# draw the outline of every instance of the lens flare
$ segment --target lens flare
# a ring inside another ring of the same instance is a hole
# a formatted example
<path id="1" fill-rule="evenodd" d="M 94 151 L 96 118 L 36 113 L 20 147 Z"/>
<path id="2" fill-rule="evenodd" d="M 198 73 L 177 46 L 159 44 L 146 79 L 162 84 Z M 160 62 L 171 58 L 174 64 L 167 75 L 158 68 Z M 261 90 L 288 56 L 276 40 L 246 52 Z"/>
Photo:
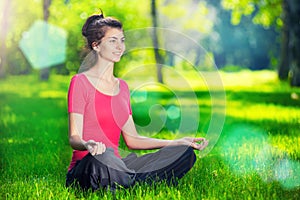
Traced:
<path id="1" fill-rule="evenodd" d="M 255 171 L 255 165 L 264 165 L 263 162 L 259 160 L 257 164 L 255 161 L 256 155 L 267 145 L 266 138 L 266 134 L 260 130 L 254 127 L 243 124 L 239 124 L 228 130 L 228 132 L 224 138 L 225 141 L 221 144 L 221 154 L 223 158 L 228 164 L 235 173 L 239 174 L 243 174 Z"/>
<path id="2" fill-rule="evenodd" d="M 135 91 L 131 93 L 131 99 L 132 99 L 134 103 L 141 103 L 146 101 L 147 99 L 148 94 L 147 91 L 143 90 L 137 91 L 136 89 Z"/>
<path id="3" fill-rule="evenodd" d="M 20 48 L 25 56 L 32 66 L 33 68 L 40 69 L 49 67 L 65 62 L 66 56 L 67 32 L 62 28 L 53 25 L 41 20 L 37 20 L 33 24 L 28 31 L 23 33 L 23 36 L 19 43 Z"/>
<path id="4" fill-rule="evenodd" d="M 287 158 L 284 159 L 279 161 L 275 167 L 274 168 L 274 180 L 279 182 L 282 186 L 283 188 L 288 189 L 292 189 L 296 188 L 300 186 L 300 165 L 299 161 L 294 161 Z"/>
<path id="5" fill-rule="evenodd" d="M 177 119 L 179 118 L 181 114 L 180 113 L 180 108 L 176 107 L 178 106 L 172 105 L 167 109 L 167 115 L 169 119 Z"/>
<path id="6" fill-rule="evenodd" d="M 225 162 L 229 165 L 233 172 L 239 175 L 254 173 L 258 174 L 264 182 L 271 182 L 275 181 L 280 183 L 283 188 L 288 189 L 292 189 L 300 186 L 300 163 L 289 158 L 288 153 L 269 144 L 267 140 L 267 134 L 256 127 L 247 125 L 235 125 L 235 127 L 228 130 L 228 132 L 222 143 L 220 152 Z"/>

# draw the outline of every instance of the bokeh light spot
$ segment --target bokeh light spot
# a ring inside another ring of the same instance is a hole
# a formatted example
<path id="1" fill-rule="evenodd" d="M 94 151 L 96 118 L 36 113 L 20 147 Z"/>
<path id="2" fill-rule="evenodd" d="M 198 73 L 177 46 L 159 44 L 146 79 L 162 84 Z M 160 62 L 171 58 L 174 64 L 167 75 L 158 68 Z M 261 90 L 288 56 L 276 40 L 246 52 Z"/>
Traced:
<path id="1" fill-rule="evenodd" d="M 147 99 L 147 91 L 143 90 L 139 90 L 141 91 L 134 91 L 131 95 L 132 100 L 136 103 L 140 103 L 146 101 Z"/>
<path id="2" fill-rule="evenodd" d="M 180 108 L 176 107 L 178 106 L 171 105 L 168 109 L 167 107 L 167 115 L 169 119 L 178 119 L 180 116 Z"/>
<path id="3" fill-rule="evenodd" d="M 283 159 L 275 166 L 274 171 L 274 179 L 280 183 L 283 188 L 288 189 L 292 189 L 300 186 L 300 164 L 299 162 L 288 159 Z"/>
<path id="4" fill-rule="evenodd" d="M 255 161 L 256 155 L 261 152 L 265 145 L 267 145 L 266 141 L 266 137 L 265 133 L 258 129 L 254 127 L 247 125 L 236 125 L 235 127 L 229 130 L 229 131 L 221 148 L 221 153 L 224 159 L 235 173 L 241 174 L 248 173 L 255 170 L 255 165 L 257 165 Z"/>
<path id="5" fill-rule="evenodd" d="M 23 36 L 19 43 L 20 48 L 25 56 L 32 66 L 34 68 L 40 69 L 56 65 L 64 62 L 66 58 L 66 54 L 67 32 L 61 28 L 41 20 L 36 20 L 27 32 L 24 32 L 22 36 Z"/>

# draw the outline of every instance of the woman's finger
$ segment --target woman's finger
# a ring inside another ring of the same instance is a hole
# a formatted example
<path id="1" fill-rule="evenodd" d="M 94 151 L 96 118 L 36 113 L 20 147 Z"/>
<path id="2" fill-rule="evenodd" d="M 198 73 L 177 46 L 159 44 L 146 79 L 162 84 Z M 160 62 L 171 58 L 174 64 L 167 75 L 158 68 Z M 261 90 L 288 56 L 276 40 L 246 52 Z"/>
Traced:
<path id="1" fill-rule="evenodd" d="M 193 142 L 198 142 L 207 140 L 204 138 L 193 138 Z"/>
<path id="2" fill-rule="evenodd" d="M 199 150 L 199 148 L 197 144 L 195 143 L 191 143 L 191 145 L 190 146 L 195 149 Z"/>
<path id="3" fill-rule="evenodd" d="M 96 144 L 97 145 L 92 145 L 93 149 L 91 153 L 93 156 L 97 154 L 98 149 L 98 145 Z"/>
<path id="4" fill-rule="evenodd" d="M 97 145 L 97 154 L 101 154 L 105 152 L 106 151 L 106 147 L 105 144 L 104 144 L 101 142 L 100 141 Z"/>
<path id="5" fill-rule="evenodd" d="M 208 144 L 208 141 L 204 138 L 194 138 L 194 140 L 191 144 L 191 145 L 193 148 L 198 150 L 202 150 L 206 148 Z M 201 143 L 197 143 L 197 142 L 201 141 L 202 141 Z"/>
<path id="6" fill-rule="evenodd" d="M 97 146 L 97 154 L 102 154 L 102 142 L 99 142 Z"/>
<path id="7" fill-rule="evenodd" d="M 90 145 L 87 145 L 86 148 L 91 154 L 93 150 L 93 147 Z"/>
<path id="8" fill-rule="evenodd" d="M 200 149 L 198 150 L 202 150 L 205 149 L 208 145 L 208 140 L 205 140 L 204 142 L 200 144 Z"/>
<path id="9" fill-rule="evenodd" d="M 103 152 L 107 151 L 106 150 L 106 146 L 107 145 L 103 144 Z"/>

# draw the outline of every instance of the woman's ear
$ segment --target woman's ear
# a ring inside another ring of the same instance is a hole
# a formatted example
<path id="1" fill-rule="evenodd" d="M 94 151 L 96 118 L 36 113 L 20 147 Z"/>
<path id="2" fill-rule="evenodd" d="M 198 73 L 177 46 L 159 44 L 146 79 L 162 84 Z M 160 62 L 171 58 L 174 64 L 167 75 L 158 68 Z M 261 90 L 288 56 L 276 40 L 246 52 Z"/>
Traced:
<path id="1" fill-rule="evenodd" d="M 100 49 L 100 47 L 98 43 L 97 42 L 93 42 L 92 45 L 93 50 L 97 51 L 97 53 Z"/>

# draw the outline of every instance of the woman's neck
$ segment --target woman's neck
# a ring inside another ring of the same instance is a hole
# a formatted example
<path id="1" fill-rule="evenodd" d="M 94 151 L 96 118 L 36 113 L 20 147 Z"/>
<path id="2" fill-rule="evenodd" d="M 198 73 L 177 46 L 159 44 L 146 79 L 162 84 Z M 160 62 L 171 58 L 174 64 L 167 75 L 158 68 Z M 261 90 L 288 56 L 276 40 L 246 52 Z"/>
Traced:
<path id="1" fill-rule="evenodd" d="M 115 79 L 113 72 L 114 68 L 114 64 L 113 62 L 109 62 L 103 59 L 99 58 L 96 64 L 91 69 L 86 72 L 86 74 L 93 77 L 97 77 L 101 79 L 104 79 L 108 81 L 114 81 Z"/>

